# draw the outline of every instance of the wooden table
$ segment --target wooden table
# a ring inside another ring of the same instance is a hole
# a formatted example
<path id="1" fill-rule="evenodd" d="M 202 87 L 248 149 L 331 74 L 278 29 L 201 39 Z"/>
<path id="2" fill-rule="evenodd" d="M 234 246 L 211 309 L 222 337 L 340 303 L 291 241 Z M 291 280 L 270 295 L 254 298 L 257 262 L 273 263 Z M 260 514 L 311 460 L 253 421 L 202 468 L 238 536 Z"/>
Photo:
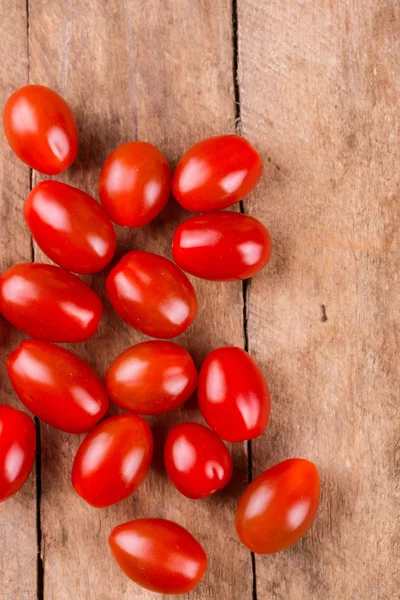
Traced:
<path id="1" fill-rule="evenodd" d="M 19 495 L 0 506 L 0 596 L 5 600 L 135 600 L 160 597 L 136 587 L 120 572 L 111 557 L 106 538 L 114 525 L 136 517 L 153 516 L 175 519 L 196 535 L 209 553 L 209 571 L 191 598 L 206 600 L 387 600 L 397 598 L 399 581 L 396 566 L 396 420 L 399 402 L 399 184 L 400 4 L 395 0 L 232 0 L 64 0 L 0 0 L 0 105 L 13 90 L 29 82 L 50 86 L 65 96 L 77 116 L 81 138 L 78 162 L 59 178 L 96 196 L 99 169 L 108 153 L 120 143 L 137 138 L 156 144 L 174 165 L 190 144 L 210 134 L 241 132 L 261 151 L 266 169 L 261 182 L 242 208 L 263 221 L 273 236 L 273 259 L 261 275 L 246 283 L 215 284 L 195 280 L 201 306 L 197 321 L 180 340 L 193 354 L 198 365 L 209 350 L 228 343 L 246 347 L 266 372 L 273 399 L 272 419 L 264 436 L 250 445 L 234 446 L 235 477 L 227 490 L 206 501 L 193 502 L 180 495 L 167 481 L 162 464 L 162 446 L 168 426 L 181 420 L 200 420 L 195 402 L 178 412 L 152 420 L 156 449 L 153 470 L 134 497 L 105 511 L 90 508 L 74 492 L 69 482 L 72 459 L 81 439 L 40 424 L 41 447 L 34 474 Z M 237 541 L 232 523 L 236 502 L 249 477 L 292 455 L 316 461 L 323 481 L 320 511 L 312 530 L 294 547 L 276 556 L 253 556 Z M 0 158 L 1 268 L 23 261 L 45 261 L 43 253 L 33 245 L 21 214 L 24 198 L 42 176 L 24 166 L 12 153 L 2 137 Z M 97 336 L 74 347 L 102 375 L 113 357 L 142 337 L 124 325 L 108 306 Z M 170 256 L 171 235 L 184 214 L 172 200 L 159 218 L 142 230 L 118 229 L 119 255 L 135 247 Z M 7 378 L 3 360 L 23 336 L 1 321 L 1 401 L 20 407 Z M 104 298 L 104 274 L 88 279 Z"/>

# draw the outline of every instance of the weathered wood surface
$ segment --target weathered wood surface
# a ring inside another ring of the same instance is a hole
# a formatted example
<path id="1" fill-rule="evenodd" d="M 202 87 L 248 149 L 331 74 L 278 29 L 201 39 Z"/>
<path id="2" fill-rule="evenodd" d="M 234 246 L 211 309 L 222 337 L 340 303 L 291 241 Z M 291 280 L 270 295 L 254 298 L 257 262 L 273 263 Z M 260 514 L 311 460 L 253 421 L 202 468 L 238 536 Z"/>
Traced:
<path id="1" fill-rule="evenodd" d="M 96 195 L 99 170 L 107 154 L 119 144 L 137 138 L 154 143 L 164 152 L 173 166 L 187 147 L 202 137 L 223 131 L 234 132 L 235 124 L 232 60 L 232 25 L 229 1 L 222 2 L 210 16 L 208 4 L 146 2 L 139 7 L 137 2 L 96 3 L 96 10 L 88 3 L 53 4 L 40 0 L 30 0 L 30 24 L 31 82 L 48 85 L 62 93 L 78 116 L 81 141 L 79 161 L 61 179 Z M 236 478 L 227 492 L 208 501 L 195 503 L 182 497 L 169 483 L 163 470 L 162 457 L 163 442 L 169 426 L 178 421 L 200 418 L 194 402 L 181 411 L 152 420 L 156 450 L 153 471 L 134 497 L 105 511 L 89 508 L 75 493 L 70 484 L 70 469 L 79 439 L 42 425 L 42 472 L 41 523 L 43 538 L 44 600 L 67 600 L 153 598 L 154 594 L 141 590 L 124 577 L 113 561 L 107 542 L 108 534 L 115 525 L 135 517 L 154 516 L 170 518 L 187 527 L 207 547 L 210 565 L 205 581 L 191 597 L 251 600 L 253 580 L 250 554 L 236 541 L 232 518 L 236 496 L 247 476 L 247 460 L 243 446 L 235 447 Z M 195 281 L 201 308 L 195 324 L 182 338 L 182 342 L 192 353 L 198 364 L 213 347 L 229 343 L 243 345 L 243 299 L 240 285 L 217 285 Z M 99 332 L 89 343 L 73 346 L 102 376 L 113 358 L 126 347 L 142 339 L 108 307 Z M 139 248 L 169 256 L 173 229 L 183 214 L 173 202 L 152 225 L 140 230 L 118 228 L 119 256 L 130 249 Z M 104 297 L 104 275 L 90 278 L 93 286 Z M 34 260 L 47 260 L 37 248 Z M 196 48 L 196 53 L 188 53 L 188 42 Z M 202 68 L 198 72 L 198 58 L 202 56 Z M 183 30 L 187 43 L 182 43 Z"/>
<path id="2" fill-rule="evenodd" d="M 291 549 L 273 557 L 256 557 L 257 592 L 259 598 L 307 600 L 312 599 L 383 600 L 398 598 L 399 588 L 396 485 L 399 476 L 394 454 L 398 440 L 400 371 L 398 357 L 399 335 L 399 179 L 400 3 L 391 0 L 288 2 L 239 0 L 239 77 L 243 133 L 259 148 L 268 167 L 261 185 L 245 205 L 246 210 L 260 217 L 271 230 L 274 256 L 268 269 L 250 284 L 247 300 L 249 351 L 263 366 L 271 383 L 273 402 L 272 418 L 267 435 L 253 444 L 253 475 L 288 456 L 303 456 L 317 461 L 322 477 L 322 498 L 319 516 L 311 533 Z"/>
<path id="3" fill-rule="evenodd" d="M 0 598 L 7 600 L 37 600 L 37 539 L 36 516 L 36 482 L 35 473 L 33 473 L 21 492 L 6 502 L 0 504 Z M 21 214 L 24 200 L 29 191 L 30 171 L 28 167 L 16 159 L 2 135 L 0 155 L 0 218 L 1 226 L 0 249 L 0 267 L 2 271 L 16 262 L 31 261 L 31 248 L 30 237 Z M 12 3 L 0 2 L 0 104 L 2 108 L 7 98 L 14 90 L 28 82 L 28 55 L 26 5 L 25 0 L 16 0 Z M 9 352 L 19 344 L 23 336 L 0 317 L 0 372 L 1 404 L 8 404 L 23 410 L 21 404 L 14 394 L 8 379 L 5 362 Z"/>
<path id="4" fill-rule="evenodd" d="M 113 2 L 71 0 L 64 2 L 0 0 L 0 104 L 16 88 L 29 80 L 53 87 L 65 96 L 78 118 L 81 146 L 77 163 L 59 178 L 96 196 L 98 172 L 107 154 L 120 143 L 138 138 L 156 144 L 174 165 L 187 146 L 205 136 L 235 130 L 235 118 L 239 113 L 242 132 L 261 151 L 266 167 L 262 183 L 244 204 L 244 210 L 258 217 L 270 228 L 274 243 L 273 260 L 263 273 L 245 287 L 247 322 L 243 323 L 242 285 L 194 281 L 200 300 L 200 316 L 181 340 L 199 363 L 213 347 L 228 344 L 244 345 L 246 332 L 250 352 L 262 365 L 270 382 L 273 399 L 272 420 L 264 437 L 252 444 L 252 475 L 289 456 L 304 456 L 316 461 L 321 471 L 323 491 L 320 512 L 314 528 L 298 545 L 275 557 L 256 557 L 254 591 L 251 555 L 236 540 L 233 525 L 234 506 L 248 476 L 246 447 L 234 446 L 236 473 L 228 489 L 210 500 L 194 502 L 184 498 L 168 482 L 162 468 L 162 447 L 167 428 L 177 421 L 199 419 L 195 401 L 170 415 L 151 420 L 156 446 L 153 468 L 143 487 L 130 499 L 105 511 L 91 508 L 76 496 L 70 485 L 70 468 L 80 440 L 41 424 L 41 485 L 39 523 L 42 539 L 42 559 L 37 576 L 36 488 L 34 475 L 21 493 L 0 507 L 0 575 L 4 600 L 125 600 L 161 597 L 140 589 L 123 576 L 114 563 L 107 545 L 108 532 L 118 523 L 143 515 L 175 519 L 195 534 L 209 552 L 209 570 L 201 586 L 188 597 L 206 600 L 337 600 L 387 600 L 397 597 L 395 526 L 395 432 L 399 378 L 397 272 L 399 268 L 398 236 L 399 88 L 399 6 L 393 1 L 289 3 L 251 1 L 121 0 Z M 31 258 L 30 240 L 20 212 L 29 187 L 29 170 L 14 157 L 3 139 L 0 159 L 1 267 Z M 108 305 L 98 333 L 89 343 L 72 345 L 102 375 L 117 353 L 143 338 L 123 324 Z M 169 256 L 173 228 L 185 216 L 172 200 L 156 221 L 140 231 L 118 228 L 118 256 L 135 247 Z M 16 346 L 21 336 L 2 321 L 2 359 Z M 2 400 L 20 406 L 10 390 L 2 360 Z M 104 274 L 87 279 L 104 297 Z M 235 90 L 233 71 L 236 50 L 240 70 Z M 47 260 L 34 246 L 34 261 Z M 33 185 L 41 178 L 34 172 Z"/>

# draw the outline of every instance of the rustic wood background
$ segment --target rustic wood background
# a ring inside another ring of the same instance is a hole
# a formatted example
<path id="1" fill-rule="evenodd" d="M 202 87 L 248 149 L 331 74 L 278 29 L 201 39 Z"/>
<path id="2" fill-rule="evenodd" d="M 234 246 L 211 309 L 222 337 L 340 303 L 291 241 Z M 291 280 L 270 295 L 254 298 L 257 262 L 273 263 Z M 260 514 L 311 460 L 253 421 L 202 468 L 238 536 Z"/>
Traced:
<path id="1" fill-rule="evenodd" d="M 200 316 L 182 339 L 199 364 L 208 350 L 227 343 L 246 347 L 265 369 L 273 397 L 272 419 L 264 436 L 252 444 L 234 446 L 235 478 L 226 491 L 208 500 L 196 502 L 183 498 L 168 482 L 162 468 L 162 445 L 167 427 L 178 420 L 199 419 L 195 403 L 152 422 L 157 448 L 152 473 L 134 497 L 105 511 L 91 508 L 77 497 L 70 485 L 70 467 L 80 439 L 40 424 L 36 473 L 18 495 L 0 506 L 0 597 L 5 600 L 137 600 L 160 597 L 134 586 L 113 563 L 107 543 L 108 532 L 118 523 L 143 515 L 175 519 L 195 534 L 209 552 L 209 572 L 191 598 L 206 600 L 384 600 L 398 598 L 400 580 L 396 566 L 396 481 L 396 430 L 399 400 L 399 180 L 400 6 L 397 0 L 192 0 L 0 0 L 0 106 L 12 91 L 28 82 L 46 84 L 64 95 L 77 116 L 80 133 L 80 158 L 60 179 L 96 195 L 98 172 L 107 154 L 120 143 L 137 138 L 157 144 L 173 165 L 191 144 L 207 135 L 240 131 L 260 150 L 266 167 L 262 182 L 241 208 L 264 221 L 273 236 L 273 258 L 264 272 L 248 284 L 214 284 L 195 280 L 200 299 Z M 292 455 L 315 460 L 322 476 L 322 498 L 318 519 L 310 532 L 294 547 L 276 556 L 253 556 L 237 541 L 232 521 L 236 500 L 249 477 Z M 1 269 L 16 262 L 46 259 L 32 243 L 22 216 L 23 201 L 40 176 L 17 161 L 2 136 L 0 162 Z M 74 346 L 102 376 L 116 354 L 142 338 L 107 309 L 98 333 L 90 342 Z M 173 229 L 185 216 L 172 200 L 158 220 L 139 231 L 118 228 L 119 254 L 135 247 L 169 255 Z M 4 359 L 23 336 L 1 321 L 1 400 L 21 408 L 6 377 Z M 104 275 L 89 280 L 104 297 Z"/>

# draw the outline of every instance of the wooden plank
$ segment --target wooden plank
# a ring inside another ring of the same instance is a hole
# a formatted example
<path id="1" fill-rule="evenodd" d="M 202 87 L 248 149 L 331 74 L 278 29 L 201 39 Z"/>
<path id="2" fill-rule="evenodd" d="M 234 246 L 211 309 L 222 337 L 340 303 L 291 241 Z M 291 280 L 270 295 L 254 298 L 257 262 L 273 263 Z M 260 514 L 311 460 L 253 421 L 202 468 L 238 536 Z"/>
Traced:
<path id="1" fill-rule="evenodd" d="M 0 555 L 0 578 L 3 597 L 24 600 L 33 600 L 37 598 L 37 544 L 36 521 L 36 491 L 35 470 L 21 491 L 12 498 L 0 504 L 0 537 L 3 549 Z M 0 264 L 1 271 L 18 262 L 31 261 L 31 249 L 30 236 L 25 224 L 22 213 L 23 202 L 29 191 L 30 170 L 13 154 L 2 134 L 0 161 L 0 221 L 2 225 L 1 237 Z M 25 0 L 17 0 L 11 3 L 0 3 L 0 51 L 2 59 L 0 65 L 0 106 L 3 108 L 7 98 L 14 90 L 28 82 L 27 18 Z M 23 406 L 16 397 L 8 380 L 5 362 L 8 355 L 22 341 L 22 335 L 1 318 L 0 329 L 0 370 L 1 402 L 23 410 Z"/>
<path id="2" fill-rule="evenodd" d="M 259 218 L 272 230 L 273 256 L 270 266 L 250 284 L 247 309 L 250 351 L 269 375 L 273 400 L 272 420 L 266 435 L 253 445 L 253 475 L 285 458 L 301 455 L 317 462 L 322 478 L 322 499 L 318 518 L 311 532 L 293 548 L 278 555 L 256 558 L 258 598 L 277 599 L 344 598 L 355 600 L 396 598 L 399 586 L 396 556 L 395 454 L 399 380 L 398 343 L 399 337 L 398 272 L 400 267 L 398 190 L 399 180 L 399 46 L 400 8 L 398 2 L 383 0 L 320 2 L 316 3 L 239 0 L 239 47 L 242 130 L 262 153 L 267 169 L 261 185 L 245 204 L 246 211 Z"/>
<path id="3" fill-rule="evenodd" d="M 30 0 L 30 40 L 32 81 L 48 85 L 63 93 L 78 116 L 81 139 L 79 161 L 61 179 L 96 195 L 99 170 L 106 156 L 116 145 L 136 137 L 156 144 L 173 164 L 189 145 L 207 135 L 234 131 L 235 117 L 232 72 L 232 35 L 230 2 L 213 3 L 206 1 L 195 3 L 151 0 L 140 4 L 133 1 L 48 3 L 43 0 Z M 43 473 L 42 515 L 44 575 L 44 599 L 51 600 L 115 598 L 121 600 L 156 597 L 127 581 L 112 560 L 107 545 L 109 531 L 119 523 L 139 516 L 155 516 L 173 519 L 185 526 L 203 543 L 209 555 L 210 567 L 202 586 L 189 598 L 224 598 L 250 600 L 252 593 L 252 577 L 250 555 L 236 540 L 233 524 L 233 510 L 238 488 L 247 478 L 247 460 L 244 446 L 235 446 L 234 453 L 236 471 L 234 481 L 224 493 L 206 501 L 194 502 L 184 498 L 168 482 L 162 466 L 162 446 L 168 427 L 181 420 L 199 420 L 198 411 L 192 402 L 183 410 L 151 420 L 156 446 L 153 471 L 134 497 L 110 509 L 99 511 L 86 506 L 71 490 L 69 472 L 79 439 L 42 427 Z M 242 304 L 241 285 L 221 285 L 195 281 L 200 303 L 200 313 L 194 325 L 181 339 L 199 363 L 209 350 L 223 344 L 243 345 Z M 142 336 L 125 326 L 108 305 L 99 332 L 88 344 L 74 346 L 102 375 L 113 358 L 126 347 L 141 340 Z M 141 230 L 118 229 L 119 256 L 134 247 L 169 256 L 173 229 L 184 216 L 175 203 L 171 203 L 155 222 Z M 104 275 L 91 278 L 94 286 L 104 297 Z M 44 260 L 43 256 L 37 249 L 36 260 Z"/>

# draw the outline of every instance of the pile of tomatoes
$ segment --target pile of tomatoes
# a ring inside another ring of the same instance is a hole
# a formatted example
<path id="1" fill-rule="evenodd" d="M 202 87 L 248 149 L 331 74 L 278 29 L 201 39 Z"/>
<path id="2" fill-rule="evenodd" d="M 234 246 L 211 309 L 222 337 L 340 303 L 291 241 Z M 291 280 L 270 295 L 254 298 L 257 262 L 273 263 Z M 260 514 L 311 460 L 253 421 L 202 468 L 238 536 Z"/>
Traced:
<path id="1" fill-rule="evenodd" d="M 232 475 L 232 456 L 223 441 L 244 442 L 262 435 L 270 417 L 270 394 L 263 373 L 246 351 L 236 347 L 217 348 L 206 357 L 198 374 L 188 350 L 168 340 L 187 330 L 197 316 L 198 304 L 195 290 L 183 271 L 204 279 L 220 281 L 240 280 L 256 275 L 269 261 L 271 250 L 270 234 L 261 222 L 242 213 L 221 210 L 245 198 L 262 175 L 262 160 L 254 148 L 240 136 L 226 135 L 203 140 L 189 149 L 179 162 L 172 177 L 168 162 L 161 152 L 149 143 L 135 141 L 118 146 L 107 158 L 100 172 L 99 189 L 100 204 L 86 193 L 56 180 L 44 180 L 33 188 L 24 205 L 25 221 L 36 243 L 56 265 L 25 263 L 12 266 L 0 276 L 0 312 L 9 322 L 32 338 L 24 341 L 7 358 L 7 372 L 14 390 L 27 409 L 46 423 L 68 433 L 89 433 L 78 449 L 72 468 L 72 485 L 81 498 L 94 507 L 103 508 L 128 498 L 144 480 L 151 464 L 153 448 L 152 430 L 142 415 L 158 415 L 180 407 L 197 390 L 199 408 L 209 428 L 197 423 L 179 423 L 169 431 L 163 452 L 168 477 L 180 492 L 191 499 L 205 498 L 226 486 Z M 270 554 L 281 551 L 297 541 L 309 528 L 317 511 L 320 487 L 316 466 L 305 459 L 289 459 L 262 473 L 248 485 L 237 506 L 235 525 L 240 541 L 253 552 Z M 111 269 L 106 281 L 107 296 L 118 315 L 136 330 L 160 340 L 144 341 L 125 350 L 109 365 L 104 384 L 89 365 L 74 353 L 53 343 L 87 341 L 96 331 L 104 309 L 100 297 L 76 275 L 102 271 L 114 257 L 116 238 L 113 223 L 128 227 L 141 227 L 156 217 L 166 204 L 171 193 L 186 210 L 203 213 L 186 220 L 175 231 L 172 243 L 173 261 L 148 252 L 130 251 Z M 108 537 L 113 555 L 124 572 L 136 583 L 156 592 L 179 593 L 194 589 L 207 568 L 207 555 L 197 540 L 180 525 L 163 519 L 143 518 L 117 526 Z M 56 175 L 71 165 L 78 151 L 78 130 L 70 107 L 57 93 L 43 86 L 31 85 L 17 90 L 7 101 L 4 112 L 4 131 L 14 153 L 32 168 L 48 175 Z M 33 466 L 36 446 L 35 425 L 29 416 L 6 405 L 0 405 L 0 501 L 9 498 L 23 486 Z M 104 420 L 110 399 L 126 412 Z"/>

